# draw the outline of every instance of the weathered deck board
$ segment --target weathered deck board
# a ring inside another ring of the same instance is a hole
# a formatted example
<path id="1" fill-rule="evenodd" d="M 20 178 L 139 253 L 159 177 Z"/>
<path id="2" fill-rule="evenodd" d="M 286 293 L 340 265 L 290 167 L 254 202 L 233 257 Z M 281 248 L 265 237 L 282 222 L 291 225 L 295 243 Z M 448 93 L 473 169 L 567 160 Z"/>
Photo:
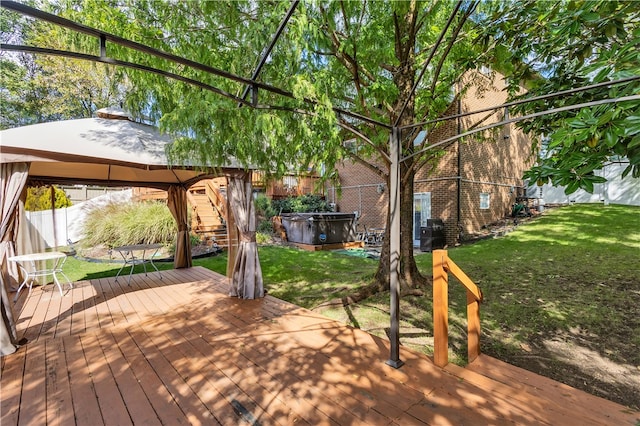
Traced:
<path id="1" fill-rule="evenodd" d="M 110 333 L 96 333 L 96 337 L 99 345 L 105 354 L 105 358 L 113 374 L 116 383 L 122 396 L 123 400 L 127 401 L 127 408 L 132 423 L 148 425 L 161 424 L 160 420 L 154 410 L 153 406 L 147 397 L 141 385 L 134 375 L 130 373 L 130 366 L 126 358 L 120 351 L 118 344 Z"/>
<path id="2" fill-rule="evenodd" d="M 46 358 L 44 345 L 31 348 L 27 346 L 23 380 L 22 393 L 20 397 L 20 412 L 18 418 L 18 425 L 38 424 L 46 424 L 46 398 L 47 394 L 46 389 L 46 366 L 45 362 Z"/>
<path id="3" fill-rule="evenodd" d="M 47 358 L 46 384 L 47 406 L 47 424 L 64 426 L 65 425 L 72 424 L 74 420 L 71 389 L 67 372 L 67 366 L 63 344 L 63 340 L 59 338 L 57 339 L 50 339 L 45 342 L 45 351 Z"/>
<path id="4" fill-rule="evenodd" d="M 21 399 L 26 353 L 26 349 L 15 352 L 11 357 L 10 362 L 7 362 L 8 357 L 3 357 L 2 369 L 0 379 L 1 383 L 0 414 L 0 419 L 3 424 L 8 424 L 13 425 L 18 424 L 18 417 L 21 404 L 20 397 Z"/>
<path id="5" fill-rule="evenodd" d="M 99 403 L 95 391 L 95 387 L 91 373 L 87 365 L 87 360 L 84 353 L 80 335 L 74 336 L 67 336 L 63 338 L 65 355 L 66 353 L 67 368 L 72 396 L 74 415 L 77 424 L 93 424 L 95 425 L 104 424 L 100 410 Z M 42 346 L 40 342 L 35 347 Z"/>
<path id="6" fill-rule="evenodd" d="M 107 278 L 80 282 L 62 298 L 49 287 L 33 289 L 32 296 L 19 298 L 19 334 L 29 337 L 30 342 L 2 360 L 2 394 L 0 422 L 4 425 L 35 424 L 51 425 L 202 424 L 363 425 L 548 424 L 627 424 L 635 426 L 640 415 L 620 406 L 484 356 L 467 369 L 452 366 L 442 369 L 435 367 L 429 358 L 404 348 L 401 353 L 405 365 L 398 371 L 384 364 L 389 352 L 389 342 L 270 296 L 255 301 L 227 297 L 227 278 L 201 268 L 192 268 L 154 273 L 133 275 L 132 280 Z"/>

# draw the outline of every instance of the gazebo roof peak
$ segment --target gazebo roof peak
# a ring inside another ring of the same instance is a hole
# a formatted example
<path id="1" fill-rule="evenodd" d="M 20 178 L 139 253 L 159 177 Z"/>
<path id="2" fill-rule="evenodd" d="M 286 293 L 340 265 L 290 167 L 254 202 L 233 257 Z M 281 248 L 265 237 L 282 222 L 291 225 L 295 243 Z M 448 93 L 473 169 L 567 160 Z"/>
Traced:
<path id="1" fill-rule="evenodd" d="M 116 119 L 132 121 L 132 115 L 127 111 L 121 108 L 115 107 L 105 107 L 107 108 L 102 108 L 96 111 L 96 114 L 98 118 L 112 119 Z"/>

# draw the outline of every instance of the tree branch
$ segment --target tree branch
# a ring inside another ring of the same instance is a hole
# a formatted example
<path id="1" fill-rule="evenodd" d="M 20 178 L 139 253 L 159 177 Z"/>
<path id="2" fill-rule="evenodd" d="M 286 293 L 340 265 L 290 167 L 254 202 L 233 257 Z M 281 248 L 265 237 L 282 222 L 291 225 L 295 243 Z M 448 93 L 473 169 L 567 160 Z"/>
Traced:
<path id="1" fill-rule="evenodd" d="M 341 120 L 337 120 L 336 125 L 348 131 L 376 150 L 381 158 L 388 164 L 390 164 L 390 159 L 387 153 L 364 134 L 352 126 Z M 319 115 L 314 112 L 297 108 L 268 105 L 259 105 L 254 108 L 257 110 L 266 110 L 285 111 L 317 117 Z"/>
<path id="2" fill-rule="evenodd" d="M 433 77 L 432 83 L 430 87 L 430 92 L 433 93 L 437 84 L 443 65 L 457 39 L 460 32 L 465 23 L 471 14 L 476 8 L 478 3 L 474 2 L 471 6 L 469 6 L 458 23 L 453 32 L 447 44 L 444 52 L 439 60 L 434 72 Z"/>
<path id="3" fill-rule="evenodd" d="M 388 173 L 371 163 L 363 159 L 354 153 L 348 152 L 347 157 L 351 160 L 365 167 L 379 176 L 387 180 Z M 385 163 L 388 167 L 389 162 L 385 160 Z"/>

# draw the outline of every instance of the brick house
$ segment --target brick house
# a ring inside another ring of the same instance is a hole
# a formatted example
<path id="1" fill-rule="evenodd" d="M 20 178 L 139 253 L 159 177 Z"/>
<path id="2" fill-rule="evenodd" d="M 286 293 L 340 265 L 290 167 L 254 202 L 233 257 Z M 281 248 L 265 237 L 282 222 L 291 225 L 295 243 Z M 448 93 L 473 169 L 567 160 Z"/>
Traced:
<path id="1" fill-rule="evenodd" d="M 531 143 L 528 137 L 512 125 L 505 125 L 496 129 L 455 141 L 444 148 L 444 153 L 433 172 L 423 168 L 416 173 L 414 183 L 414 245 L 419 246 L 420 226 L 426 226 L 426 219 L 442 219 L 445 225 L 447 245 L 452 245 L 468 236 L 477 232 L 484 226 L 496 222 L 510 214 L 516 196 L 524 193 L 523 173 L 530 167 L 535 159 L 531 154 Z M 384 228 L 388 207 L 388 189 L 383 179 L 365 167 L 348 160 L 338 166 L 341 191 L 329 186 L 326 193 L 328 201 L 335 203 L 338 211 L 359 213 L 359 227 Z M 469 112 L 504 103 L 507 97 L 504 80 L 500 74 L 484 70 L 475 74 L 473 82 L 457 103 L 452 103 L 446 115 Z M 447 121 L 429 136 L 430 141 L 435 142 L 460 134 L 491 113 L 486 112 Z M 508 111 L 496 111 L 483 125 L 501 121 Z"/>

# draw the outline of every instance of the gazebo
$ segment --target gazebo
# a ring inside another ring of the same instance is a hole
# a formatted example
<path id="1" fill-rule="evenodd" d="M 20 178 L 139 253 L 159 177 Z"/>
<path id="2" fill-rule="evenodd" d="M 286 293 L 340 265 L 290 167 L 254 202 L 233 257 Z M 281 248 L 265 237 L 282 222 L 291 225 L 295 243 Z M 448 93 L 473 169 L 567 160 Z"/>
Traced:
<path id="1" fill-rule="evenodd" d="M 10 289 L 18 279 L 17 267 L 6 260 L 15 253 L 19 201 L 27 186 L 60 183 L 112 186 L 136 186 L 162 189 L 168 191 L 168 206 L 178 225 L 174 263 L 175 268 L 192 267 L 186 191 L 191 185 L 203 179 L 224 176 L 228 177 L 228 199 L 239 233 L 239 242 L 233 269 L 230 295 L 245 298 L 263 297 L 264 292 L 255 239 L 255 221 L 249 172 L 235 164 L 219 166 L 171 163 L 168 152 L 173 139 L 151 126 L 134 122 L 123 111 L 116 109 L 103 109 L 93 118 L 44 123 L 5 130 L 1 132 L 0 159 L 2 191 L 0 233 L 0 245 L 2 313 L 0 352 L 3 356 L 16 350 L 17 339 L 11 301 L 8 296 Z"/>

